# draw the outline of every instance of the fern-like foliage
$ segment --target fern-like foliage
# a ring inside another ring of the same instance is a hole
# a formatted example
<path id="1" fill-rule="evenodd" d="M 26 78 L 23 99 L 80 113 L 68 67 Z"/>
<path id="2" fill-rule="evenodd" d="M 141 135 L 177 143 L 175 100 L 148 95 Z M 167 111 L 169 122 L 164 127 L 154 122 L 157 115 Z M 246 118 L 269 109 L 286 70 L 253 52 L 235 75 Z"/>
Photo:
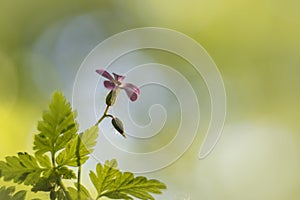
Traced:
<path id="1" fill-rule="evenodd" d="M 4 161 L 0 161 L 0 177 L 5 181 L 12 181 L 18 184 L 31 185 L 31 192 L 48 192 L 51 200 L 87 200 L 98 199 L 104 196 L 113 199 L 121 199 L 130 200 L 135 197 L 139 199 L 148 200 L 154 200 L 154 197 L 149 193 L 156 194 L 160 194 L 162 189 L 167 188 L 164 184 L 157 180 L 150 180 L 141 176 L 135 177 L 131 172 L 122 172 L 117 169 L 117 164 L 116 160 L 108 161 L 103 165 L 99 163 L 96 167 L 96 172 L 90 171 L 90 178 L 98 193 L 97 198 L 92 198 L 89 192 L 80 182 L 81 166 L 85 163 L 89 156 L 93 151 L 98 137 L 98 126 L 93 126 L 82 133 L 78 134 L 78 125 L 75 120 L 76 112 L 72 111 L 71 106 L 61 92 L 55 92 L 49 105 L 49 109 L 43 113 L 42 120 L 38 122 L 38 134 L 35 135 L 34 142 L 35 155 L 30 155 L 27 153 L 18 153 L 17 156 L 7 156 Z M 0 200 L 24 200 L 26 195 L 25 191 L 15 192 L 15 187 L 0 187 Z M 63 183 L 64 179 L 76 179 L 78 183 L 74 183 L 75 187 L 66 188 Z M 74 172 L 71 167 L 78 167 L 77 176 Z"/>
<path id="2" fill-rule="evenodd" d="M 119 199 L 132 200 L 134 197 L 145 200 L 154 200 L 154 197 L 149 193 L 160 194 L 162 189 L 166 189 L 166 185 L 161 182 L 153 179 L 149 180 L 145 177 L 140 176 L 136 177 L 130 172 L 122 172 L 117 169 L 117 164 L 116 160 L 106 161 L 103 166 L 99 163 L 96 167 L 96 173 L 92 171 L 90 173 L 90 178 L 93 184 L 97 191 L 98 195 L 97 199 L 103 196 L 113 199 Z"/>
<path id="3" fill-rule="evenodd" d="M 0 177 L 4 177 L 4 180 L 7 181 L 13 180 L 16 183 L 23 183 L 26 185 L 33 185 L 36 183 L 40 176 L 42 172 L 46 170 L 46 168 L 42 168 L 39 166 L 37 161 L 35 157 L 30 155 L 26 153 L 18 153 L 18 156 L 9 156 L 5 158 L 7 162 L 1 161 L 0 162 Z"/>
<path id="4" fill-rule="evenodd" d="M 74 138 L 78 129 L 78 126 L 75 120 L 77 113 L 72 111 L 70 103 L 68 103 L 62 93 L 58 92 L 55 92 L 52 98 L 51 102 L 49 106 L 49 110 L 44 112 L 43 116 L 43 120 L 38 122 L 38 128 L 39 134 L 35 135 L 34 144 L 33 150 L 36 150 L 36 154 L 43 154 L 47 152 L 51 152 L 53 154 L 58 151 L 64 148 L 70 140 Z"/>

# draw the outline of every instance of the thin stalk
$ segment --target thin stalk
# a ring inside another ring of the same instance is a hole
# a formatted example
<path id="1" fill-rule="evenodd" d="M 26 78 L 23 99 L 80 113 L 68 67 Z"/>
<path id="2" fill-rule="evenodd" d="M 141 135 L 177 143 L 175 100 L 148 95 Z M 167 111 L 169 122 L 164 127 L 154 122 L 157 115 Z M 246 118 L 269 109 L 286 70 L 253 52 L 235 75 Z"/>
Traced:
<path id="1" fill-rule="evenodd" d="M 51 151 L 51 156 L 52 166 L 55 170 L 56 167 L 55 160 L 55 153 Z"/>
<path id="2" fill-rule="evenodd" d="M 101 118 L 99 119 L 95 125 L 96 126 L 97 126 L 102 122 L 104 118 L 109 117 L 112 115 L 107 115 L 107 113 L 109 109 L 109 107 L 111 106 L 107 105 L 103 114 Z"/>
<path id="3" fill-rule="evenodd" d="M 81 179 L 81 169 L 80 154 L 80 148 L 81 138 L 79 134 L 78 137 L 76 150 L 77 162 L 78 170 L 77 174 L 78 172 L 77 177 L 77 199 L 80 200 L 81 200 L 80 194 L 81 190 L 81 183 L 80 185 Z"/>

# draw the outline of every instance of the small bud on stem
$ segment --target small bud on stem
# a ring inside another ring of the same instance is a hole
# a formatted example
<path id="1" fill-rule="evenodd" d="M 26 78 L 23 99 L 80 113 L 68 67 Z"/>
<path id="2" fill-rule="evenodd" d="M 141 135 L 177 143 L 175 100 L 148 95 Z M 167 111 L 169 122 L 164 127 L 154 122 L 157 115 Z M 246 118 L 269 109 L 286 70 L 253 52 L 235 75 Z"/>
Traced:
<path id="1" fill-rule="evenodd" d="M 119 93 L 119 89 L 115 90 L 111 90 L 107 96 L 106 99 L 106 103 L 108 106 L 112 106 L 115 102 L 118 94 Z"/>
<path id="2" fill-rule="evenodd" d="M 115 116 L 112 120 L 112 124 L 117 131 L 125 138 L 126 138 L 125 134 L 124 133 L 124 129 L 122 121 L 118 118 L 116 117 Z"/>

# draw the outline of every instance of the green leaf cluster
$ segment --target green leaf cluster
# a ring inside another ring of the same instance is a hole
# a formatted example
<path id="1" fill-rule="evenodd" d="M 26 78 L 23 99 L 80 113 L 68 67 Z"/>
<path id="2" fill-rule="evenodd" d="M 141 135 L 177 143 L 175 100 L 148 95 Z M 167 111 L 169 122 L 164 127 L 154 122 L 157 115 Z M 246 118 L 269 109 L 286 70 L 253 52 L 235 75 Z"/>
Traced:
<path id="1" fill-rule="evenodd" d="M 34 138 L 34 156 L 27 153 L 18 153 L 17 156 L 7 156 L 4 161 L 0 161 L 0 178 L 3 177 L 4 181 L 13 181 L 14 183 L 27 185 L 31 186 L 31 191 L 36 192 L 48 192 L 50 200 L 89 200 L 93 199 L 88 191 L 80 182 L 81 166 L 87 161 L 95 146 L 98 136 L 98 126 L 93 126 L 81 133 L 78 133 L 78 125 L 75 119 L 77 114 L 72 109 L 70 104 L 61 92 L 55 92 L 49 105 L 49 109 L 43 113 L 42 120 L 38 122 L 37 128 L 38 132 Z M 155 198 L 149 193 L 160 194 L 162 189 L 167 188 L 164 184 L 156 180 L 149 180 L 142 176 L 135 177 L 131 172 L 122 172 L 117 169 L 117 162 L 114 160 L 105 162 L 103 166 L 99 163 L 96 167 L 96 172 L 90 171 L 90 178 L 98 193 L 96 200 L 104 196 L 113 199 L 133 199 L 133 197 L 146 200 L 151 200 Z M 0 199 L 17 200 L 21 200 L 25 199 L 26 191 L 20 191 L 14 194 L 16 188 L 12 187 L 0 187 Z M 64 179 L 77 179 L 75 186 L 66 188 L 63 183 Z M 74 166 L 78 169 L 76 175 L 74 171 Z"/>

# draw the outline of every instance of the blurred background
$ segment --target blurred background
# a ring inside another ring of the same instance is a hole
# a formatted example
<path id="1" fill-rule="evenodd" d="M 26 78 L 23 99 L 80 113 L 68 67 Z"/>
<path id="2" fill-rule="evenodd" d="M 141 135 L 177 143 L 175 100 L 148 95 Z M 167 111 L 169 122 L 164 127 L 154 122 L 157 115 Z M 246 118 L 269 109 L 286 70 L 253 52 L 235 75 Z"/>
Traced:
<path id="1" fill-rule="evenodd" d="M 227 96 L 227 117 L 223 134 L 218 144 L 210 156 L 202 160 L 197 157 L 204 135 L 199 134 L 189 149 L 178 161 L 163 169 L 146 175 L 164 181 L 170 189 L 156 199 L 171 199 L 246 200 L 261 199 L 280 200 L 285 199 L 296 200 L 300 199 L 300 136 L 299 132 L 300 106 L 300 36 L 300 2 L 295 0 L 247 0 L 243 1 L 231 0 L 212 0 L 160 1 L 156 0 L 142 1 L 138 0 L 60 1 L 56 0 L 48 1 L 29 0 L 25 1 L 7 0 L 0 0 L 0 154 L 1 161 L 8 155 L 14 155 L 20 151 L 30 151 L 33 135 L 36 131 L 36 125 L 54 90 L 62 90 L 71 101 L 72 88 L 77 71 L 84 58 L 97 44 L 114 34 L 137 27 L 152 26 L 169 28 L 184 33 L 197 41 L 205 48 L 217 65 L 224 80 Z M 176 67 L 173 59 L 166 55 L 147 52 L 147 55 L 158 62 L 165 62 Z M 199 128 L 199 133 L 207 129 L 207 125 Z"/>

